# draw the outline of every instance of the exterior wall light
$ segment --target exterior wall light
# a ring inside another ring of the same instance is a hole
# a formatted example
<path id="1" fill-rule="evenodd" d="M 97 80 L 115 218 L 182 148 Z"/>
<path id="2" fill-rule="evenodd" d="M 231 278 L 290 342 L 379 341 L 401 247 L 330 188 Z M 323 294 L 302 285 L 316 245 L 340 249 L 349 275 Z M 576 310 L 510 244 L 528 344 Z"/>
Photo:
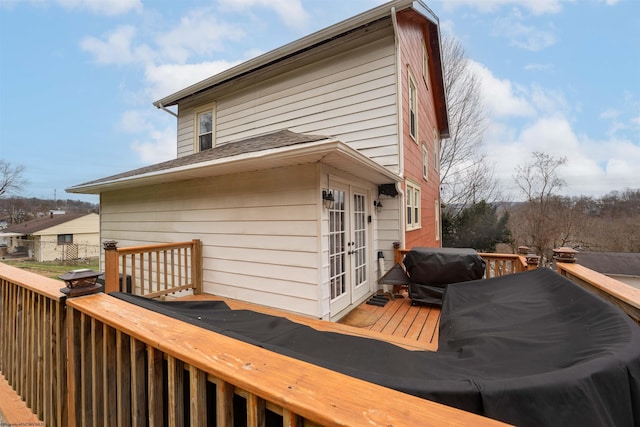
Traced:
<path id="1" fill-rule="evenodd" d="M 333 192 L 330 190 L 322 190 L 322 198 L 324 207 L 328 209 L 332 209 L 334 206 L 335 199 L 334 198 Z"/>
<path id="2" fill-rule="evenodd" d="M 377 213 L 381 212 L 383 205 L 379 200 L 375 200 L 373 203 L 375 209 Z"/>

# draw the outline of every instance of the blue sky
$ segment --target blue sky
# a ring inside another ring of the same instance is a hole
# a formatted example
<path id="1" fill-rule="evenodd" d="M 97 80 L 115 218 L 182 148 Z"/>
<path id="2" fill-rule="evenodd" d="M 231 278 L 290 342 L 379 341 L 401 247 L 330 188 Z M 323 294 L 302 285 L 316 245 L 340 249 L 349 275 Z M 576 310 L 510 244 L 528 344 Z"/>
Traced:
<path id="1" fill-rule="evenodd" d="M 152 106 L 152 102 L 231 66 L 383 3 L 371 0 L 0 0 L 0 159 L 25 166 L 28 184 L 19 196 L 80 199 L 98 202 L 97 196 L 68 195 L 63 189 L 77 184 L 175 157 L 176 118 Z M 567 182 L 564 194 L 598 196 L 617 189 L 640 188 L 640 0 L 425 0 L 439 17 L 443 33 L 451 33 L 465 45 L 472 69 L 478 74 L 488 114 L 485 148 L 505 195 L 515 191 L 512 179 L 516 165 L 524 163 L 535 150 L 570 159 L 560 172 Z"/>

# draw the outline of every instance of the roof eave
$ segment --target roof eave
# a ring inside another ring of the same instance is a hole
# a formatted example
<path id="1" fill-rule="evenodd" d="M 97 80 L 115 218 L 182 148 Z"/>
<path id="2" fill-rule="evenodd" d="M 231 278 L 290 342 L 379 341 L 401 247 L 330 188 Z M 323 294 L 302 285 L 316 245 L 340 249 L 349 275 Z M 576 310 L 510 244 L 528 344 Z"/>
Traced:
<path id="1" fill-rule="evenodd" d="M 272 63 L 277 62 L 294 54 L 374 21 L 390 16 L 392 7 L 401 10 L 411 7 L 417 7 L 431 11 L 421 1 L 407 0 L 396 0 L 384 4 L 352 17 L 271 51 L 208 78 L 154 102 L 153 105 L 160 108 L 176 105 L 180 100 L 227 81 Z"/>
<path id="2" fill-rule="evenodd" d="M 192 179 L 204 177 L 221 176 L 226 174 L 261 170 L 295 164 L 303 164 L 321 161 L 339 167 L 338 160 L 342 161 L 346 160 L 350 165 L 348 172 L 363 175 L 376 184 L 401 181 L 395 173 L 365 156 L 361 153 L 342 142 L 334 139 L 330 139 L 311 143 L 242 154 L 235 156 L 192 164 L 161 171 L 156 171 L 134 176 L 93 183 L 77 185 L 66 189 L 67 192 L 79 194 L 99 194 L 103 192 Z"/>

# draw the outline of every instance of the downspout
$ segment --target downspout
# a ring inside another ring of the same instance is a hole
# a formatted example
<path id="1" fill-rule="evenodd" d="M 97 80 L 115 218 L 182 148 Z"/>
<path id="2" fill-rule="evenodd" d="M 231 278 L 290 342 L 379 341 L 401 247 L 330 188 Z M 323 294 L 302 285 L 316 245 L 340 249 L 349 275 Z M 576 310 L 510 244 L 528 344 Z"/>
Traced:
<path id="1" fill-rule="evenodd" d="M 398 146 L 398 175 L 404 179 L 404 157 L 403 153 L 404 143 L 402 124 L 403 123 L 402 106 L 402 69 L 397 16 L 395 7 L 391 7 L 391 17 L 393 25 L 394 33 L 396 64 L 396 98 Z M 405 194 L 401 185 L 397 182 L 396 186 L 400 195 L 399 202 L 400 203 L 399 210 L 400 211 L 399 220 L 400 240 L 401 248 L 405 248 L 406 242 L 404 229 L 405 219 L 405 211 L 404 200 Z"/>
<path id="2" fill-rule="evenodd" d="M 177 114 L 163 106 L 163 105 L 159 103 L 157 107 L 170 114 L 177 118 L 178 118 L 178 114 Z"/>

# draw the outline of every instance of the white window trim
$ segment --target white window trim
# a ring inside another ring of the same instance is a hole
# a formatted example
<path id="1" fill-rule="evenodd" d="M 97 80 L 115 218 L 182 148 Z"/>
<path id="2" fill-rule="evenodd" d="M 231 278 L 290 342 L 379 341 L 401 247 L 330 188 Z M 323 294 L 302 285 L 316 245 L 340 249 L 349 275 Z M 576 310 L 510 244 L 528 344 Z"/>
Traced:
<path id="1" fill-rule="evenodd" d="M 194 153 L 200 152 L 199 136 L 199 122 L 198 118 L 200 114 L 208 112 L 212 113 L 212 149 L 216 146 L 216 107 L 215 103 L 210 103 L 205 105 L 194 110 L 194 114 L 193 118 L 194 122 Z"/>
<path id="2" fill-rule="evenodd" d="M 405 203 L 406 209 L 411 209 L 411 215 L 407 214 L 406 219 L 406 230 L 409 231 L 420 229 L 421 227 L 421 187 L 417 184 L 411 181 L 407 180 L 406 185 Z"/>
<path id="3" fill-rule="evenodd" d="M 423 180 L 428 181 L 429 170 L 428 153 L 428 149 L 425 143 L 423 143 L 422 146 L 422 160 L 423 164 L 422 168 L 423 172 Z"/>
<path id="4" fill-rule="evenodd" d="M 409 114 L 409 134 L 414 141 L 414 142 L 418 143 L 418 127 L 419 129 L 418 120 L 419 115 L 418 112 L 418 87 L 416 81 L 411 72 L 408 68 L 408 92 Z M 414 133 L 412 133 L 411 124 L 411 114 L 412 110 L 414 113 Z M 412 98 L 412 87 L 414 96 Z"/>

